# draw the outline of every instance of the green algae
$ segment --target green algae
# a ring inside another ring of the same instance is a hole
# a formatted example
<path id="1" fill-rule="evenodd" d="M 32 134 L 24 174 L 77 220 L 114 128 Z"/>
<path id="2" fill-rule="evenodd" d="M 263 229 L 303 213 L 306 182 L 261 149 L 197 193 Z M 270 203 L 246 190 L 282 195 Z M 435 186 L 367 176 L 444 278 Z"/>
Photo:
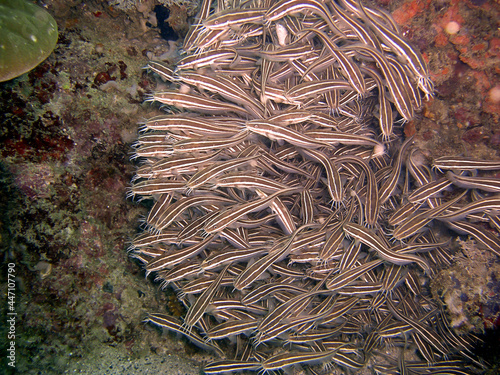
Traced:
<path id="1" fill-rule="evenodd" d="M 9 80 L 25 73 L 31 70 L 47 58 L 51 53 L 55 47 L 58 36 L 58 31 L 56 22 L 50 14 L 42 8 L 23 0 L 0 0 L 0 82 Z"/>

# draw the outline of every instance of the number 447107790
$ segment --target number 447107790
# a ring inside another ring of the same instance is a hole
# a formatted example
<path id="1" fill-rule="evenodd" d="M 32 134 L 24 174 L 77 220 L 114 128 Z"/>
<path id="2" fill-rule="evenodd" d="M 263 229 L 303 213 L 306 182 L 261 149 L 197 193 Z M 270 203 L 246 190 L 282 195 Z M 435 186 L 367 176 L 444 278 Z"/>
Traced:
<path id="1" fill-rule="evenodd" d="M 8 286 L 7 284 L 8 290 L 7 298 L 8 300 L 8 309 L 11 313 L 15 311 L 15 264 L 13 263 L 9 263 L 8 266 L 8 272 L 7 276 Z"/>

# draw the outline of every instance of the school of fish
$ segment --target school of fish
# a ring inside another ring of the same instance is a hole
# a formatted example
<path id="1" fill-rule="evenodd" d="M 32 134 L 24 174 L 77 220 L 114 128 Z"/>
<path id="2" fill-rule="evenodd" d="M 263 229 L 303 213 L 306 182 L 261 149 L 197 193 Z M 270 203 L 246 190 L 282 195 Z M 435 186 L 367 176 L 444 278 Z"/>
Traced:
<path id="1" fill-rule="evenodd" d="M 500 163 L 455 156 L 437 158 L 429 163 L 410 138 L 404 139 L 400 126 L 413 119 L 425 99 L 432 96 L 434 90 L 424 58 L 405 39 L 389 13 L 363 5 L 359 0 L 263 0 L 216 2 L 203 0 L 196 20 L 184 40 L 182 57 L 174 64 L 151 60 L 147 68 L 163 80 L 167 89 L 151 93 L 148 101 L 160 103 L 162 113 L 142 122 L 134 156 L 140 163 L 128 195 L 152 201 L 152 207 L 144 222 L 144 232 L 134 239 L 129 252 L 163 288 L 172 288 L 187 311 L 182 320 L 162 312 L 151 312 L 145 321 L 182 335 L 221 358 L 204 366 L 205 374 L 246 371 L 270 374 L 300 368 L 307 374 L 361 373 L 386 374 L 472 374 L 485 364 L 473 354 L 474 336 L 457 335 L 448 325 L 445 307 L 430 295 L 429 283 L 435 273 L 453 263 L 450 236 L 469 235 L 480 246 L 500 257 L 499 227 L 500 181 L 490 171 L 500 170 Z"/>

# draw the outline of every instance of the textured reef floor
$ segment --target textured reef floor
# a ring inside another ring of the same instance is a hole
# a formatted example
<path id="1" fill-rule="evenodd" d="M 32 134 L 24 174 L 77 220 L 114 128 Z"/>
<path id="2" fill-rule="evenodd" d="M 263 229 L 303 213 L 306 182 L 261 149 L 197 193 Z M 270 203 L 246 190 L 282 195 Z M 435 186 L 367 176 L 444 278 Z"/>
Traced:
<path id="1" fill-rule="evenodd" d="M 150 58 L 172 59 L 177 52 L 175 39 L 187 31 L 189 8 L 175 4 L 169 7 L 169 15 L 155 2 L 149 1 L 124 9 L 100 1 L 51 0 L 44 2 L 58 23 L 60 34 L 56 50 L 48 59 L 32 71 L 14 80 L 0 84 L 0 229 L 1 281 L 7 281 L 7 263 L 15 263 L 16 368 L 19 373 L 31 374 L 72 373 L 141 373 L 196 374 L 208 355 L 175 335 L 160 333 L 152 327 L 141 323 L 148 311 L 166 311 L 174 316 L 184 313 L 175 296 L 159 290 L 127 256 L 128 243 L 138 228 L 138 220 L 150 208 L 125 200 L 126 189 L 136 167 L 129 161 L 137 131 L 137 122 L 155 113 L 153 108 L 143 103 L 144 97 L 155 85 L 154 78 L 141 69 Z M 457 154 L 498 160 L 500 156 L 500 37 L 499 32 L 500 6 L 497 1 L 465 0 L 374 0 L 375 4 L 391 11 L 406 37 L 420 49 L 428 62 L 437 91 L 436 97 L 426 103 L 418 118 L 404 126 L 406 136 L 414 135 L 417 144 L 429 158 Z M 499 345 L 500 305 L 500 266 L 497 260 L 462 241 L 453 245 L 460 249 L 455 265 L 437 277 L 432 291 L 447 304 L 454 328 L 478 333 L 489 332 L 484 352 Z M 0 324 L 1 338 L 6 339 L 8 327 L 4 318 Z M 489 355 L 493 374 L 500 360 Z M 4 317 L 8 305 L 0 304 Z M 5 357 L 0 367 L 8 368 Z"/>

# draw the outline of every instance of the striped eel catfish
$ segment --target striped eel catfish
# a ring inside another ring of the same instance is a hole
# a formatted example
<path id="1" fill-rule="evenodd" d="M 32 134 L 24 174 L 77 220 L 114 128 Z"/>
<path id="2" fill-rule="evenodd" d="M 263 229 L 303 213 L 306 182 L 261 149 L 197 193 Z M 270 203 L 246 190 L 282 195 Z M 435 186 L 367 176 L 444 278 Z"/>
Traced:
<path id="1" fill-rule="evenodd" d="M 428 286 L 436 273 L 450 264 L 454 253 L 446 236 L 468 235 L 493 256 L 500 256 L 498 178 L 488 171 L 500 171 L 500 163 L 453 156 L 420 162 L 412 137 L 405 140 L 396 124 L 414 120 L 425 98 L 432 96 L 432 85 L 423 55 L 404 38 L 390 14 L 358 0 L 270 0 L 210 2 L 206 0 L 184 43 L 184 54 L 176 63 L 152 62 L 147 67 L 170 84 L 167 89 L 151 93 L 146 100 L 164 111 L 142 123 L 134 157 L 141 162 L 128 196 L 151 201 L 151 211 L 143 223 L 144 232 L 131 242 L 130 254 L 158 284 L 176 294 L 187 313 L 177 318 L 164 311 L 151 312 L 145 321 L 183 336 L 218 357 L 204 367 L 207 374 L 249 371 L 269 374 L 301 367 L 311 374 L 342 373 L 405 374 L 474 373 L 482 364 L 472 353 L 473 337 L 454 334 L 440 301 L 433 299 Z"/>

